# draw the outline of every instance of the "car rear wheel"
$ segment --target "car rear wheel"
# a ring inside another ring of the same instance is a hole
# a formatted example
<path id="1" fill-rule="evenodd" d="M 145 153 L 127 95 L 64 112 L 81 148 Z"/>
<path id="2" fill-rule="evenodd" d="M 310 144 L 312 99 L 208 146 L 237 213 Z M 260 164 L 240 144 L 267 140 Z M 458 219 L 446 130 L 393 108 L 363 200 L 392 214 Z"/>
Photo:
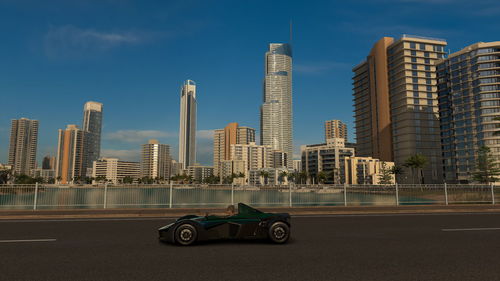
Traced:
<path id="1" fill-rule="evenodd" d="M 282 222 L 274 222 L 269 229 L 269 238 L 275 243 L 286 243 L 288 240 L 290 236 L 290 229 L 288 225 L 286 223 Z"/>
<path id="2" fill-rule="evenodd" d="M 176 242 L 180 244 L 185 246 L 193 244 L 196 241 L 197 237 L 197 231 L 196 229 L 193 225 L 185 223 L 187 224 L 183 224 L 178 227 L 177 228 L 175 232 L 175 238 Z"/>

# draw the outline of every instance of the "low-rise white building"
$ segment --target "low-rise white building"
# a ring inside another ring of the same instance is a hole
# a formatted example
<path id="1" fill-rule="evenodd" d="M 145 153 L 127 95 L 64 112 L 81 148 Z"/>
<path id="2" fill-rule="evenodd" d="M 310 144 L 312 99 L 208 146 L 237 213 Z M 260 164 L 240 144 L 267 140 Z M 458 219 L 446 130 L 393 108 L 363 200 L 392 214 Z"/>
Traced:
<path id="1" fill-rule="evenodd" d="M 94 179 L 104 177 L 108 181 L 110 181 L 114 184 L 122 183 L 124 178 L 127 177 L 136 180 L 141 176 L 141 165 L 139 162 L 121 161 L 116 158 L 101 158 L 93 162 L 92 176 Z"/>
<path id="2" fill-rule="evenodd" d="M 213 175 L 214 170 L 214 166 L 207 166 L 196 165 L 192 166 L 187 167 L 187 175 L 192 177 L 193 180 L 198 183 L 202 183 L 206 180 L 205 179 Z"/>

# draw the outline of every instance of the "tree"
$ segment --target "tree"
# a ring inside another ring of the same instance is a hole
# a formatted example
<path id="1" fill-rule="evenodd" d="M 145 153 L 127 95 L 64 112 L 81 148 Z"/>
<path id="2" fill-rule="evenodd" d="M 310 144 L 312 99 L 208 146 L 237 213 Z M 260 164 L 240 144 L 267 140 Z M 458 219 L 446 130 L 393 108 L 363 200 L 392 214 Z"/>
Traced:
<path id="1" fill-rule="evenodd" d="M 301 185 L 302 184 L 306 183 L 308 177 L 308 173 L 305 171 L 301 171 L 299 175 L 300 181 Z"/>
<path id="2" fill-rule="evenodd" d="M 0 170 L 0 184 L 7 184 L 12 178 L 12 172 L 13 171 L 5 169 L 7 170 Z"/>
<path id="3" fill-rule="evenodd" d="M 478 151 L 478 156 L 476 164 L 476 170 L 473 174 L 472 180 L 487 184 L 493 182 L 500 180 L 497 176 L 500 176 L 500 170 L 498 166 L 498 162 L 495 159 L 491 152 L 490 147 L 482 146 Z"/>
<path id="4" fill-rule="evenodd" d="M 122 181 L 124 184 L 132 184 L 134 180 L 133 178 L 129 176 L 125 176 Z"/>
<path id="5" fill-rule="evenodd" d="M 297 179 L 297 174 L 298 174 L 295 170 L 295 172 L 288 174 L 287 177 L 289 181 L 294 182 L 295 179 Z"/>
<path id="6" fill-rule="evenodd" d="M 379 183 L 382 184 L 392 184 L 393 182 L 392 169 L 387 167 L 387 165 L 385 161 L 382 161 L 381 166 L 379 177 Z"/>
<path id="7" fill-rule="evenodd" d="M 288 173 L 286 171 L 282 171 L 282 173 L 281 171 L 279 175 L 280 183 L 281 184 L 283 184 L 284 181 L 287 181 Z"/>
<path id="8" fill-rule="evenodd" d="M 14 179 L 14 183 L 17 184 L 31 184 L 35 183 L 31 177 L 27 175 L 23 174 L 19 174 L 21 175 L 15 175 Z"/>
<path id="9" fill-rule="evenodd" d="M 259 174 L 260 174 L 261 178 L 265 179 L 262 181 L 261 180 L 261 185 L 262 183 L 263 181 L 266 186 L 267 185 L 269 174 L 269 172 L 262 170 L 261 170 Z"/>
<path id="10" fill-rule="evenodd" d="M 420 154 L 416 154 L 414 155 L 409 157 L 405 162 L 405 166 L 409 168 L 410 168 L 413 183 L 415 183 L 414 178 L 415 180 L 415 175 L 417 175 L 418 181 L 421 185 L 425 183 L 423 172 L 423 168 L 427 165 L 428 162 L 426 157 Z"/>
<path id="11" fill-rule="evenodd" d="M 327 174 L 324 171 L 320 171 L 317 175 L 317 180 L 319 184 L 320 182 L 322 185 L 327 178 Z"/>
<path id="12" fill-rule="evenodd" d="M 393 166 L 392 166 L 390 170 L 393 175 L 394 175 L 395 179 L 395 183 L 397 183 L 398 176 L 402 176 L 400 175 L 404 174 L 404 170 L 401 166 L 397 166 L 395 165 Z"/>

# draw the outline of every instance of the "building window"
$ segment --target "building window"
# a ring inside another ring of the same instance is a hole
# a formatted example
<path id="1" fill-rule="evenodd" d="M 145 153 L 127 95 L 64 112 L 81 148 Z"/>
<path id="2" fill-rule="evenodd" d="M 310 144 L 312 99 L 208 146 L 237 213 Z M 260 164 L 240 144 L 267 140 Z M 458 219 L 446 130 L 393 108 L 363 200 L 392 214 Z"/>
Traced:
<path id="1" fill-rule="evenodd" d="M 410 48 L 412 49 L 416 49 L 416 43 L 414 42 L 410 42 Z"/>
<path id="2" fill-rule="evenodd" d="M 425 44 L 421 43 L 420 46 L 420 50 L 425 50 L 426 46 Z"/>

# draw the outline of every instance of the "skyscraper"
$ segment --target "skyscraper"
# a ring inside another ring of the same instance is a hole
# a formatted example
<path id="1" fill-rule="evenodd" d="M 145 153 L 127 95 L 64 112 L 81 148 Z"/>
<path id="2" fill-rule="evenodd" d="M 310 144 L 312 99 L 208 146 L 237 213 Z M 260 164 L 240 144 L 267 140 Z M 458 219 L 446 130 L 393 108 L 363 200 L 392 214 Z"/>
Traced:
<path id="1" fill-rule="evenodd" d="M 398 165 L 402 166 L 409 157 L 418 154 L 422 155 L 428 160 L 428 164 L 423 170 L 426 183 L 442 183 L 442 169 L 437 100 L 437 81 L 435 71 L 435 62 L 444 57 L 444 48 L 447 44 L 446 40 L 404 35 L 398 41 L 388 37 L 383 38 L 375 44 L 366 61 L 354 67 L 353 87 L 355 108 L 357 149 L 360 156 L 369 156 L 386 161 L 393 161 Z M 408 176 L 408 181 L 413 177 Z"/>
<path id="2" fill-rule="evenodd" d="M 346 143 L 348 142 L 347 126 L 346 124 L 339 120 L 327 120 L 329 121 L 325 121 L 325 142 L 327 139 L 336 138 L 344 138 Z"/>
<path id="3" fill-rule="evenodd" d="M 52 170 L 55 169 L 56 158 L 51 156 L 52 155 L 46 155 L 43 159 L 42 165 L 42 169 L 48 170 Z"/>
<path id="4" fill-rule="evenodd" d="M 12 166 L 13 172 L 16 174 L 21 174 L 30 175 L 32 169 L 36 168 L 36 161 L 37 143 L 39 122 L 36 120 L 32 120 L 25 118 L 17 119 L 13 119 L 11 122 L 11 129 L 9 153 L 9 157 L 8 164 Z"/>
<path id="5" fill-rule="evenodd" d="M 171 162 L 170 149 L 169 145 L 165 144 L 161 144 L 156 140 L 152 139 L 146 144 L 142 144 L 141 171 L 141 177 L 145 177 L 153 179 L 162 178 L 167 180 L 170 178 Z"/>
<path id="6" fill-rule="evenodd" d="M 284 43 L 270 43 L 269 50 L 265 55 L 265 71 L 263 101 L 261 108 L 261 144 L 271 146 L 273 150 L 280 150 L 287 153 L 287 167 L 292 168 L 293 150 L 292 133 L 292 54 L 291 45 Z"/>
<path id="7" fill-rule="evenodd" d="M 191 80 L 186 80 L 181 90 L 180 111 L 180 118 L 179 141 L 179 162 L 182 163 L 184 170 L 189 166 L 194 165 L 196 161 L 196 115 L 197 110 L 196 91 L 196 86 L 195 82 Z"/>
<path id="8" fill-rule="evenodd" d="M 393 161 L 393 154 L 390 112 L 388 68 L 387 61 L 387 48 L 394 42 L 393 38 L 385 37 L 375 43 L 365 61 L 359 64 L 353 68 L 353 91 L 355 112 L 354 110 L 357 150 L 357 154 L 361 156 L 369 156 L 380 159 L 384 161 Z"/>
<path id="9" fill-rule="evenodd" d="M 220 163 L 224 160 L 231 160 L 231 145 L 238 144 L 248 144 L 255 141 L 255 129 L 249 127 L 239 126 L 238 123 L 230 123 L 223 129 L 219 129 L 214 131 L 214 158 L 213 162 L 214 168 L 214 174 L 218 176 L 221 168 Z"/>
<path id="10" fill-rule="evenodd" d="M 76 179 L 83 179 L 86 175 L 88 164 L 87 155 L 85 152 L 85 147 L 87 147 L 87 132 L 80 129 L 75 125 L 69 124 L 65 130 L 59 129 L 58 144 L 56 164 L 56 177 L 61 184 L 73 183 Z"/>
<path id="11" fill-rule="evenodd" d="M 91 168 L 94 160 L 95 162 L 100 156 L 101 135 L 102 125 L 103 104 L 98 102 L 88 101 L 84 106 L 84 114 L 83 121 L 82 130 L 87 132 L 87 146 L 84 151 L 87 155 L 87 162 L 86 167 Z"/>
<path id="12" fill-rule="evenodd" d="M 500 42 L 496 42 L 477 43 L 449 55 L 447 59 L 440 60 L 437 65 L 439 109 L 441 134 L 441 140 L 444 168 L 444 174 L 446 182 L 457 183 L 465 183 L 470 182 L 472 176 L 476 169 L 479 148 L 483 146 L 489 147 L 494 158 L 500 158 L 500 147 L 499 122 L 497 118 L 500 112 L 500 62 Z"/>

